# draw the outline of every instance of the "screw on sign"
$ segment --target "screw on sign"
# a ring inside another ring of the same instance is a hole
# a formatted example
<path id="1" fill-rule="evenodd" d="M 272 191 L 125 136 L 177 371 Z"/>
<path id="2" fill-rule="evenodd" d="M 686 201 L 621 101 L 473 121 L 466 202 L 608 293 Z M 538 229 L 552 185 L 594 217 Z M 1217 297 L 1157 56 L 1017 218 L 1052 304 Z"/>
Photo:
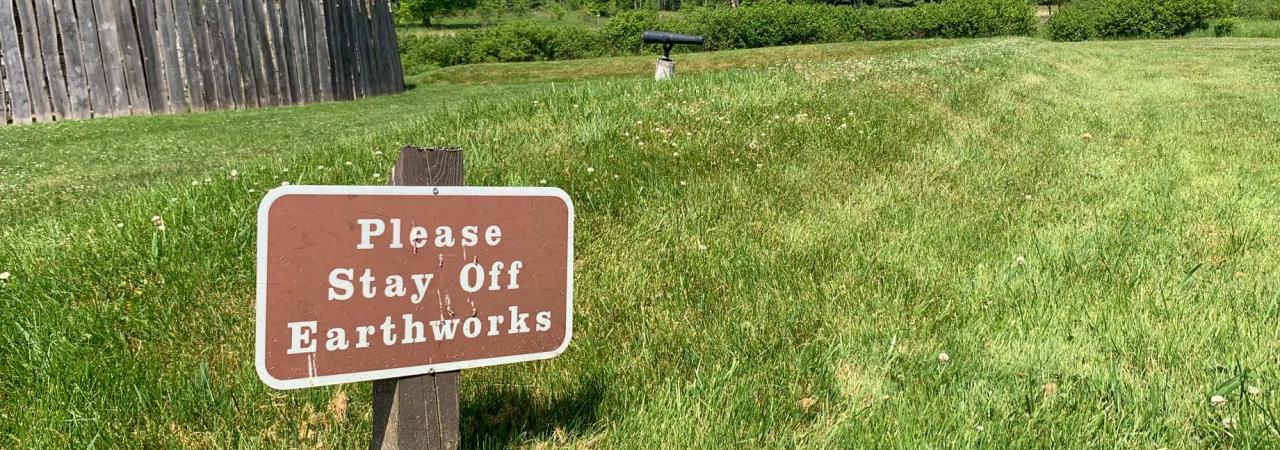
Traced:
<path id="1" fill-rule="evenodd" d="M 256 364 L 260 379 L 273 388 L 290 389 L 375 380 L 375 446 L 383 448 L 451 448 L 457 445 L 457 370 L 551 358 L 563 352 L 572 336 L 573 206 L 567 194 L 557 188 L 394 186 L 286 186 L 269 191 L 259 207 Z M 461 151 L 405 148 L 392 175 L 392 184 L 428 183 L 461 184 Z"/>

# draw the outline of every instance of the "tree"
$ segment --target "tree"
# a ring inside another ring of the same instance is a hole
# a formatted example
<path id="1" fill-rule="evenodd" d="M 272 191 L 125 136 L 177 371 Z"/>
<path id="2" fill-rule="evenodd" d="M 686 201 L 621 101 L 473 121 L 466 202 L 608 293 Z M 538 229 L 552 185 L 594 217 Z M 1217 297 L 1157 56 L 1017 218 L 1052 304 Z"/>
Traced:
<path id="1" fill-rule="evenodd" d="M 414 20 L 419 20 L 425 26 L 430 26 L 430 21 L 432 16 L 445 14 L 462 9 L 472 8 L 476 5 L 476 0 L 399 0 L 398 16 L 404 18 Z"/>

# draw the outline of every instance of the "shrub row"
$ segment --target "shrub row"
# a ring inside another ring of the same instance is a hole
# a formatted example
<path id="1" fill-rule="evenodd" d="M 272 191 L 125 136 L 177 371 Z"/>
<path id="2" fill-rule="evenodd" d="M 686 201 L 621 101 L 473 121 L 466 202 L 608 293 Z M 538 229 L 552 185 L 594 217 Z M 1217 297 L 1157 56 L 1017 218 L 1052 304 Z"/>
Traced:
<path id="1" fill-rule="evenodd" d="M 664 18 L 651 11 L 633 11 L 620 14 L 609 20 L 599 31 L 524 21 L 508 23 L 489 28 L 462 32 L 452 36 L 407 36 L 401 38 L 401 53 L 407 71 L 471 63 L 554 60 L 613 55 L 636 54 L 642 51 L 640 33 L 650 28 L 706 36 L 708 50 L 718 50 L 829 42 L 943 37 L 950 38 L 1032 34 L 1036 24 L 1033 7 L 1025 0 L 946 0 L 908 8 L 879 8 L 810 4 L 764 3 L 736 8 L 691 8 L 674 17 Z"/>
<path id="2" fill-rule="evenodd" d="M 1183 35 L 1196 30 L 1209 27 L 1213 19 L 1228 16 L 1236 12 L 1234 0 L 1075 0 L 1048 20 L 1048 33 L 1053 40 L 1072 41 L 1095 39 L 1139 38 L 1163 38 Z"/>
<path id="3" fill-rule="evenodd" d="M 1236 0 L 1237 6 L 1236 11 L 1236 15 L 1243 18 L 1252 18 L 1261 19 L 1280 20 L 1280 0 Z"/>

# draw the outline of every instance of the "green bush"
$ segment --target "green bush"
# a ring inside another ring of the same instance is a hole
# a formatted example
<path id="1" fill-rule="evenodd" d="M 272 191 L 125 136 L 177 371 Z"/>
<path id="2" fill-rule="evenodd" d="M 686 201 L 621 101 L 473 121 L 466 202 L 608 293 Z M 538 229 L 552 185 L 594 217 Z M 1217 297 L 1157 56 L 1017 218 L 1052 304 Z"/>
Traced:
<path id="1" fill-rule="evenodd" d="M 441 37 L 407 37 L 402 40 L 401 51 L 406 71 L 471 63 L 570 59 L 617 54 L 635 54 L 646 51 L 640 40 L 641 33 L 649 28 L 705 36 L 707 50 L 750 48 L 828 42 L 945 37 L 954 38 L 1031 34 L 1036 24 L 1033 6 L 1026 0 L 946 0 L 942 2 L 921 2 L 920 6 L 901 8 L 854 7 L 823 4 L 796 4 L 764 0 L 738 8 L 689 8 L 674 19 L 664 19 L 651 11 L 631 11 L 618 14 L 597 31 L 560 25 L 523 21 Z"/>
<path id="2" fill-rule="evenodd" d="M 676 26 L 683 33 L 703 35 L 706 39 L 706 49 L 713 50 L 751 48 L 821 42 L 823 37 L 830 34 L 826 29 L 830 27 L 830 15 L 844 7 L 823 5 L 805 5 L 774 3 L 767 3 L 733 9 L 725 8 L 696 8 L 683 12 Z"/>
<path id="3" fill-rule="evenodd" d="M 529 21 L 516 21 L 488 28 L 462 32 L 452 36 L 427 36 L 402 38 L 401 43 L 402 60 L 407 72 L 435 66 L 439 67 L 475 63 L 536 61 L 574 59 L 603 55 L 608 52 L 600 34 L 584 28 L 546 24 Z"/>
<path id="4" fill-rule="evenodd" d="M 1183 35 L 1195 30 L 1207 28 L 1213 19 L 1230 15 L 1234 12 L 1234 2 L 1230 0 L 1076 0 L 1049 19 L 1048 26 L 1050 37 L 1055 40 L 1074 41 L 1091 39 L 1142 38 L 1163 38 Z"/>
<path id="5" fill-rule="evenodd" d="M 1214 23 L 1212 29 L 1214 36 L 1221 37 L 1230 35 L 1234 30 L 1238 23 L 1237 19 L 1233 17 L 1226 17 L 1218 19 Z"/>
<path id="6" fill-rule="evenodd" d="M 603 39 L 615 50 L 622 53 L 637 53 L 642 49 L 641 35 L 642 31 L 662 28 L 656 11 L 650 10 L 634 10 L 620 13 L 609 20 L 600 28 L 600 33 Z"/>
<path id="7" fill-rule="evenodd" d="M 1280 0 L 1236 0 L 1236 9 L 1235 14 L 1240 17 L 1245 18 L 1280 20 Z"/>
<path id="8" fill-rule="evenodd" d="M 1005 35 L 1028 35 L 1034 31 L 1037 23 L 1034 7 L 1024 0 L 951 0 L 942 3 L 922 5 L 916 9 L 929 28 L 924 31 L 931 37 L 957 38 L 970 37 L 983 37 Z"/>

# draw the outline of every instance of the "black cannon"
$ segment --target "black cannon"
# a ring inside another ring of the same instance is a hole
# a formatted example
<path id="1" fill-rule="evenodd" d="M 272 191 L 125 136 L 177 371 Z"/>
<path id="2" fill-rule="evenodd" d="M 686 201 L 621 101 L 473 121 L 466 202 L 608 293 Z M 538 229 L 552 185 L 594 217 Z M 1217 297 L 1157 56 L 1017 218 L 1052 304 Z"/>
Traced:
<path id="1" fill-rule="evenodd" d="M 689 35 L 660 31 L 644 31 L 642 35 L 642 41 L 646 44 L 663 44 L 663 59 L 669 60 L 669 53 L 674 45 L 696 45 L 700 46 L 704 44 L 704 38 L 701 36 Z"/>
<path id="2" fill-rule="evenodd" d="M 676 45 L 696 45 L 700 46 L 704 44 L 704 40 L 703 36 L 687 35 L 661 31 L 650 30 L 642 32 L 642 41 L 646 44 L 661 44 L 663 49 L 663 55 L 658 59 L 657 68 L 655 74 L 655 79 L 660 81 L 668 79 L 674 76 L 675 68 L 675 62 L 671 60 L 669 55 L 672 48 Z"/>

